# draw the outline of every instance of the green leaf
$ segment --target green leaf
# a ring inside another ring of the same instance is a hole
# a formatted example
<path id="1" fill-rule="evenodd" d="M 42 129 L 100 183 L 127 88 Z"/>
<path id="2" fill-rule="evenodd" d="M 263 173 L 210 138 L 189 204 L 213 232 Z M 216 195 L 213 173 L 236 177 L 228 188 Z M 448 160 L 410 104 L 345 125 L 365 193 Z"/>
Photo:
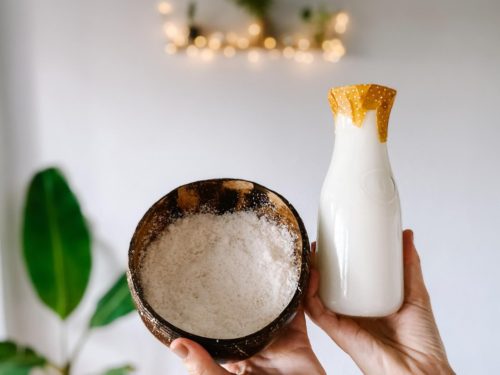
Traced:
<path id="1" fill-rule="evenodd" d="M 9 340 L 5 342 L 0 342 L 0 375 L 28 375 L 32 368 L 45 366 L 47 360 L 34 352 L 31 348 L 19 346 Z"/>
<path id="2" fill-rule="evenodd" d="M 89 325 L 93 328 L 108 325 L 116 319 L 125 315 L 134 310 L 135 308 L 128 286 L 125 272 L 118 279 L 115 283 L 98 302 L 96 309 L 90 321 Z"/>
<path id="3" fill-rule="evenodd" d="M 270 7 L 272 4 L 273 0 L 233 0 L 237 5 L 243 8 L 252 15 L 258 18 L 262 18 L 266 17 Z"/>
<path id="4" fill-rule="evenodd" d="M 24 214 L 23 238 L 24 258 L 32 283 L 40 299 L 51 309 L 63 319 L 67 318 L 78 305 L 85 291 L 89 279 L 91 268 L 91 243 L 90 234 L 83 216 L 77 199 L 71 190 L 60 171 L 54 168 L 49 168 L 36 174 L 30 184 L 28 191 Z"/>
<path id="5" fill-rule="evenodd" d="M 121 367 L 110 369 L 109 369 L 102 374 L 104 375 L 126 375 L 134 371 L 135 370 L 133 366 L 129 365 L 126 365 Z"/>
<path id="6" fill-rule="evenodd" d="M 301 19 L 305 22 L 310 22 L 312 17 L 312 10 L 310 7 L 307 7 L 303 8 L 300 14 L 301 15 Z"/>

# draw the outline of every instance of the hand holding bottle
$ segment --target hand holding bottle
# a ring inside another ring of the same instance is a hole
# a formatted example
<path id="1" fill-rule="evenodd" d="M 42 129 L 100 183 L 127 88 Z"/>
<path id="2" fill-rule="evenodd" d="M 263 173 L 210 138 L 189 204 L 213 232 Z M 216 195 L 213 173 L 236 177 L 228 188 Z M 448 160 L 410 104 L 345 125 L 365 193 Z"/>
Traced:
<path id="1" fill-rule="evenodd" d="M 377 319 L 353 318 L 338 315 L 325 308 L 318 295 L 319 275 L 317 270 L 312 270 L 309 290 L 306 299 L 306 310 L 311 319 L 329 335 L 356 363 L 364 374 L 454 374 L 449 364 L 432 311 L 429 296 L 424 283 L 419 257 L 413 242 L 413 234 L 409 229 L 403 233 L 404 271 L 404 289 L 405 296 L 403 305 L 398 312 L 386 317 Z"/>

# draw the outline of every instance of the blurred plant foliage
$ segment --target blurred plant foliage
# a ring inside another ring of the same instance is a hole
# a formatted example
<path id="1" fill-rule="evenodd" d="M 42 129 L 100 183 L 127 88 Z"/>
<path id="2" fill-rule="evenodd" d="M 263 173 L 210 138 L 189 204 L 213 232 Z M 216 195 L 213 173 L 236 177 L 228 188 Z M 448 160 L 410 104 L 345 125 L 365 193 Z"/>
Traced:
<path id="1" fill-rule="evenodd" d="M 24 260 L 32 285 L 43 304 L 65 321 L 79 305 L 86 291 L 92 268 L 91 234 L 86 221 L 82 214 L 78 200 L 61 172 L 55 168 L 48 168 L 37 173 L 30 182 L 25 204 L 22 236 Z M 58 364 L 38 353 L 32 348 L 21 346 L 11 341 L 0 342 L 0 375 L 28 375 L 32 369 L 36 368 L 47 371 L 50 369 L 62 375 L 72 374 L 72 366 L 87 339 L 92 331 L 108 325 L 135 309 L 128 287 L 124 272 L 100 299 L 86 327 L 75 347 L 64 363 Z M 125 375 L 133 371 L 132 366 L 126 364 L 102 371 L 104 375 Z"/>
<path id="2" fill-rule="evenodd" d="M 245 9 L 249 13 L 255 17 L 259 19 L 264 19 L 267 15 L 270 8 L 274 0 L 231 0 L 239 6 Z"/>

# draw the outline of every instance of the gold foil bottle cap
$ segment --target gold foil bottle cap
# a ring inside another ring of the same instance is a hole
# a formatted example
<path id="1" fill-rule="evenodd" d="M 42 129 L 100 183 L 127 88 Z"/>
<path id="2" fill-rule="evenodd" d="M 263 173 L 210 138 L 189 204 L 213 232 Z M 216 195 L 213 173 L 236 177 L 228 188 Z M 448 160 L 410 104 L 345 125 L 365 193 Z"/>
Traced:
<path id="1" fill-rule="evenodd" d="M 335 116 L 341 114 L 351 118 L 354 125 L 361 127 L 363 123 L 367 110 L 376 110 L 377 124 L 378 133 L 380 142 L 384 143 L 387 139 L 389 117 L 396 94 L 396 90 L 386 87 L 374 84 L 359 84 L 334 88 L 329 91 L 329 101 L 333 112 Z"/>

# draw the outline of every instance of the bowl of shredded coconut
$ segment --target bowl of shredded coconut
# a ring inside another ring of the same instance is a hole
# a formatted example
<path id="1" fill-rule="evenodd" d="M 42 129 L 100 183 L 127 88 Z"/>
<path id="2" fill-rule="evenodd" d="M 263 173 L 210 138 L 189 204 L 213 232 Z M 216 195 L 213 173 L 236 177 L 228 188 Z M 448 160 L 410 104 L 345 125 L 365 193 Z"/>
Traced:
<path id="1" fill-rule="evenodd" d="M 307 285 L 309 273 L 310 245 L 303 222 L 293 206 L 279 194 L 251 181 L 227 178 L 198 181 L 178 187 L 153 204 L 138 224 L 130 244 L 128 279 L 131 292 L 145 326 L 160 340 L 168 346 L 177 337 L 186 337 L 199 343 L 219 362 L 237 361 L 250 357 L 271 343 L 294 317 Z"/>

